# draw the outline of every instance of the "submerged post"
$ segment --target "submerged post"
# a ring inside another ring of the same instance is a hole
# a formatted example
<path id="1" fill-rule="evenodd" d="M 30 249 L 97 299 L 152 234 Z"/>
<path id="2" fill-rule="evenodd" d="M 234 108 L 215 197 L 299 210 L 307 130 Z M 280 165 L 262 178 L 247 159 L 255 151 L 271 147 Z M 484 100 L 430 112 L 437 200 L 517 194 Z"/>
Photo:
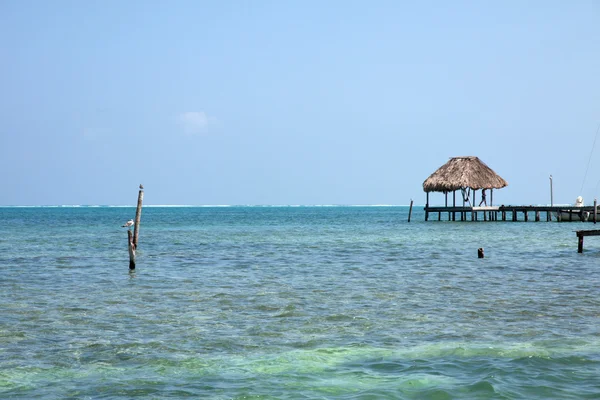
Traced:
<path id="1" fill-rule="evenodd" d="M 413 202 L 412 198 L 410 202 L 409 213 L 408 218 L 408 222 L 410 222 L 411 218 L 412 210 L 413 206 Z"/>
<path id="2" fill-rule="evenodd" d="M 129 269 L 134 271 L 135 267 L 135 246 L 133 243 L 133 235 L 131 230 L 128 230 L 128 240 L 129 260 Z"/>
<path id="3" fill-rule="evenodd" d="M 137 249 L 138 243 L 139 228 L 140 224 L 142 207 L 143 197 L 144 193 L 142 184 L 140 184 L 139 189 L 138 199 L 136 213 L 134 228 L 133 236 L 133 240 L 134 250 Z"/>

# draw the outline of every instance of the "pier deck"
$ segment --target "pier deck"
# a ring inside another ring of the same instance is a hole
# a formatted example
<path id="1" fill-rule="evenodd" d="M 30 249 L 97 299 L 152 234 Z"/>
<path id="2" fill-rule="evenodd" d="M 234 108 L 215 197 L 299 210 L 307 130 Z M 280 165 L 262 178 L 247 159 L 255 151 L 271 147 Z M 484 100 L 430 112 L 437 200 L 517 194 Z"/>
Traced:
<path id="1" fill-rule="evenodd" d="M 596 222 L 600 217 L 594 206 L 586 206 L 582 207 L 566 206 L 512 205 L 490 206 L 477 207 L 469 206 L 430 206 L 426 205 L 424 208 L 425 214 L 425 221 L 430 220 L 430 214 L 437 214 L 437 220 L 458 221 L 479 221 L 481 216 L 486 221 L 523 221 L 527 222 L 531 219 L 534 221 L 541 221 L 541 215 L 544 214 L 546 221 L 561 220 L 559 211 L 576 211 L 570 214 L 568 219 L 562 221 L 581 221 L 582 219 L 577 217 L 585 213 L 589 213 L 588 222 Z"/>

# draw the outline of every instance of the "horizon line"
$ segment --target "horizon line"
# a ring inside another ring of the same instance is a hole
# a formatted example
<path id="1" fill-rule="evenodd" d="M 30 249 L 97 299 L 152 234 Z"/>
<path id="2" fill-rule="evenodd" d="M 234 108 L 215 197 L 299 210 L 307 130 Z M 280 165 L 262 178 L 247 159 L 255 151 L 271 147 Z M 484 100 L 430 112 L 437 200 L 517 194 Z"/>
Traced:
<path id="1" fill-rule="evenodd" d="M 185 204 L 149 204 L 142 207 L 165 207 L 163 208 L 172 207 L 188 208 L 199 207 L 215 207 L 213 208 L 222 207 L 404 207 L 409 206 L 409 204 L 403 205 L 405 204 L 199 204 L 195 205 Z M 135 208 L 137 205 L 117 205 L 71 204 L 58 205 L 47 204 L 43 205 L 0 205 L 0 208 Z M 412 206 L 420 206 L 414 204 Z"/>

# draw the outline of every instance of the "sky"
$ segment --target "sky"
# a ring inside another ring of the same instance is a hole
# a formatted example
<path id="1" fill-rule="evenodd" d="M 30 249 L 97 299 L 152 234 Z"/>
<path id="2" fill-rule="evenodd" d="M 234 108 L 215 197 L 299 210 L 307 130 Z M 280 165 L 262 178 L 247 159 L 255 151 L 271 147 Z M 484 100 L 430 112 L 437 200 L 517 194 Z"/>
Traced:
<path id="1" fill-rule="evenodd" d="M 477 156 L 510 184 L 494 193 L 495 204 L 550 204 L 550 174 L 554 204 L 573 203 L 580 194 L 590 205 L 600 194 L 600 107 L 600 1 L 358 1 L 201 1 L 131 1 L 0 0 L 0 205 L 136 205 L 138 184 L 145 185 L 144 204 L 229 205 L 410 204 L 425 204 L 422 182 L 453 156 Z M 431 204 L 444 204 L 443 194 L 431 194 Z"/>

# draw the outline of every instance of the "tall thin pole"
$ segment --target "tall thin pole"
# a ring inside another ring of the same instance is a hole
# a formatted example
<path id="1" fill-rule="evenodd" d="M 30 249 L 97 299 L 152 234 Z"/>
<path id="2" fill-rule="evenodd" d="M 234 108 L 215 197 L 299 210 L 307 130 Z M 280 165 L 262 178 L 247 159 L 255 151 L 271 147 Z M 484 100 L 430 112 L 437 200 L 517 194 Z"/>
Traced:
<path id="1" fill-rule="evenodd" d="M 139 229 L 141 217 L 143 197 L 144 193 L 142 184 L 140 184 L 139 188 L 139 192 L 137 205 L 135 221 L 133 237 L 133 244 L 135 248 L 136 250 L 138 246 L 138 241 Z"/>
<path id="2" fill-rule="evenodd" d="M 550 182 L 550 190 L 551 202 L 551 206 L 553 206 L 553 179 L 551 174 L 549 178 Z"/>

